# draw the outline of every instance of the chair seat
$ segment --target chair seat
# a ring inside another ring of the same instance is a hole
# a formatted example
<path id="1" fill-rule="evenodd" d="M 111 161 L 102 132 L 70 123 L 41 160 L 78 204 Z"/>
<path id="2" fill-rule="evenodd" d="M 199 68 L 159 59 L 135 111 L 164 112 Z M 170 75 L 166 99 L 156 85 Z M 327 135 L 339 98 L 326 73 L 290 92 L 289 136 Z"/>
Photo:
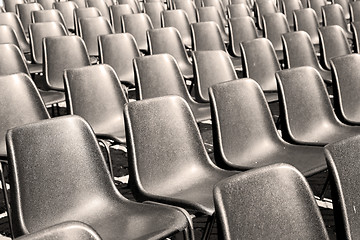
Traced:
<path id="1" fill-rule="evenodd" d="M 211 119 L 211 115 L 210 108 L 209 104 L 205 103 L 189 102 L 188 103 L 189 105 L 192 110 L 197 122 L 199 122 Z"/>
<path id="2" fill-rule="evenodd" d="M 270 103 L 277 102 L 279 100 L 278 97 L 278 93 L 276 92 L 264 92 L 265 96 L 267 102 Z"/>
<path id="3" fill-rule="evenodd" d="M 240 57 L 232 57 L 231 55 L 231 60 L 234 66 L 234 68 L 238 71 L 242 71 L 243 67 L 242 69 L 242 58 Z"/>
<path id="4" fill-rule="evenodd" d="M 39 90 L 39 92 L 46 106 L 56 104 L 58 103 L 66 101 L 65 100 L 65 94 L 64 92 L 52 91 L 45 91 Z"/>
<path id="5" fill-rule="evenodd" d="M 43 66 L 42 64 L 38 64 L 28 63 L 27 65 L 30 73 L 32 74 L 35 73 L 42 73 L 43 71 Z"/>

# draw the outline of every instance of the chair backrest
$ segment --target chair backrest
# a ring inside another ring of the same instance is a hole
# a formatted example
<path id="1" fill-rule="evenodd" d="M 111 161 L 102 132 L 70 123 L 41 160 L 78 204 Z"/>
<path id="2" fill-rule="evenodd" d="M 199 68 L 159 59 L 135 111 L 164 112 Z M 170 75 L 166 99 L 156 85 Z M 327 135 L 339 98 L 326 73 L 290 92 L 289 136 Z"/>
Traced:
<path id="1" fill-rule="evenodd" d="M 86 8 L 87 6 L 87 1 L 85 0 L 70 0 L 68 1 L 72 1 L 80 8 Z"/>
<path id="2" fill-rule="evenodd" d="M 118 0 L 118 4 L 120 5 L 122 4 L 126 4 L 130 5 L 130 6 L 132 9 L 134 13 L 140 13 L 140 11 L 141 13 L 139 4 L 138 0 Z"/>
<path id="3" fill-rule="evenodd" d="M 113 31 L 109 22 L 106 18 L 101 16 L 101 17 L 84 18 L 80 18 L 79 27 L 79 33 L 81 37 L 84 41 L 87 48 L 90 56 L 97 56 L 99 55 L 98 48 L 98 44 L 97 40 L 99 35 L 111 34 Z"/>
<path id="4" fill-rule="evenodd" d="M 224 42 L 228 42 L 228 36 L 225 30 L 225 26 L 217 10 L 214 6 L 208 6 L 206 7 L 202 7 L 198 8 L 199 22 L 207 22 L 212 21 L 216 23 L 217 24 Z M 217 1 L 219 0 L 215 0 Z"/>
<path id="5" fill-rule="evenodd" d="M 117 129 L 114 132 L 125 134 L 123 115 L 124 104 L 127 103 L 127 100 L 119 80 L 114 70 L 109 65 L 103 64 L 97 64 L 99 65 L 94 65 L 64 70 L 64 81 L 69 112 L 70 114 L 74 114 L 83 117 L 91 126 L 95 133 L 107 133 L 109 129 Z"/>
<path id="6" fill-rule="evenodd" d="M 282 34 L 290 32 L 290 29 L 286 19 L 285 15 L 281 13 L 275 13 L 273 14 L 267 14 L 263 16 L 264 24 L 264 37 L 270 40 L 272 43 L 275 50 L 283 50 L 282 45 L 281 38 Z"/>
<path id="7" fill-rule="evenodd" d="M 220 17 L 220 19 L 223 25 L 226 25 L 227 23 L 226 15 L 224 11 L 226 6 L 224 6 L 221 0 L 202 0 L 203 7 L 207 7 L 211 6 L 215 7 Z M 202 21 L 201 18 L 200 11 L 199 13 L 200 21 Z M 200 9 L 199 7 L 198 10 Z"/>
<path id="8" fill-rule="evenodd" d="M 119 5 L 114 5 L 110 6 L 110 13 L 111 23 L 114 29 L 114 32 L 117 33 L 122 33 L 121 18 L 122 15 L 131 14 L 135 13 L 134 12 L 130 6 L 129 4 L 123 4 Z"/>
<path id="9" fill-rule="evenodd" d="M 342 7 L 338 4 L 330 4 L 322 7 L 322 11 L 323 21 L 324 26 L 338 25 L 344 29 L 346 31 L 348 31 L 346 20 L 344 14 Z"/>
<path id="10" fill-rule="evenodd" d="M 219 50 L 215 51 L 193 51 L 193 57 L 195 89 L 195 97 L 198 102 L 209 102 L 208 88 L 213 85 L 222 82 L 236 79 L 238 78 L 235 69 L 229 56 L 226 52 Z"/>
<path id="11" fill-rule="evenodd" d="M 160 28 L 161 26 L 161 12 L 165 10 L 165 9 L 162 2 L 146 2 L 148 3 L 144 3 L 144 13 L 146 13 L 150 18 L 154 28 Z"/>
<path id="12" fill-rule="evenodd" d="M 352 21 L 351 26 L 353 32 L 354 38 L 353 37 L 354 52 L 359 53 L 360 53 L 360 22 L 353 22 Z"/>
<path id="13" fill-rule="evenodd" d="M 107 19 L 109 22 L 110 20 L 110 15 L 109 8 L 105 0 L 87 0 L 88 7 L 94 7 L 98 9 L 101 13 L 101 15 Z"/>
<path id="14" fill-rule="evenodd" d="M 140 50 L 143 51 L 148 51 L 148 46 L 147 42 L 146 31 L 150 29 L 153 29 L 153 26 L 151 20 L 147 14 L 143 13 L 136 13 L 138 14 L 123 15 L 122 18 L 122 27 L 123 31 L 129 33 L 133 35 L 137 43 Z"/>
<path id="15" fill-rule="evenodd" d="M 298 10 L 303 8 L 302 4 L 300 0 L 281 0 L 282 5 L 284 14 L 285 14 L 289 27 L 292 28 L 294 27 L 294 23 L 293 12 L 294 10 Z"/>
<path id="16" fill-rule="evenodd" d="M 354 1 L 349 3 L 350 7 L 350 21 L 352 22 L 356 22 L 360 21 L 360 2 Z"/>
<path id="17" fill-rule="evenodd" d="M 216 184 L 214 191 L 214 198 L 216 213 L 222 234 L 221 238 L 225 240 L 236 239 L 240 236 L 245 239 L 329 239 L 326 228 L 319 209 L 313 196 L 313 193 L 304 176 L 295 168 L 286 164 L 278 164 L 247 171 L 244 173 L 233 176 Z"/>
<path id="18" fill-rule="evenodd" d="M 244 17 L 248 16 L 251 17 L 251 12 L 247 4 L 243 4 L 243 3 L 241 4 L 232 4 L 228 6 L 228 9 L 229 19 L 234 18 L 240 17 Z"/>
<path id="19" fill-rule="evenodd" d="M 229 30 L 229 51 L 232 55 L 237 56 L 241 56 L 240 43 L 246 41 L 252 40 L 257 38 L 258 37 L 257 32 L 257 30 L 254 22 L 252 18 L 248 16 L 243 17 L 231 18 L 228 20 Z"/>
<path id="20" fill-rule="evenodd" d="M 277 11 L 277 9 L 273 1 L 271 0 L 264 0 L 257 2 L 256 0 L 255 3 L 256 15 L 258 27 L 261 29 L 263 29 L 263 16 L 267 14 L 276 13 Z"/>
<path id="21" fill-rule="evenodd" d="M 65 21 L 60 11 L 56 9 L 47 9 L 49 10 L 34 11 L 30 14 L 32 14 L 32 21 L 33 23 L 44 22 L 57 22 L 61 23 L 67 30 L 67 26 Z"/>
<path id="22" fill-rule="evenodd" d="M 244 76 L 253 79 L 258 82 L 264 91 L 276 91 L 277 89 L 275 77 L 275 73 L 280 70 L 280 66 L 274 49 L 271 43 L 268 39 L 264 38 L 259 38 L 253 40 L 241 43 L 241 51 L 243 59 L 243 66 Z"/>
<path id="23" fill-rule="evenodd" d="M 4 7 L 6 11 L 7 12 L 11 12 L 15 13 L 16 11 L 16 5 L 19 4 L 24 4 L 27 2 L 24 0 L 3 0 Z"/>
<path id="24" fill-rule="evenodd" d="M 195 23 L 191 24 L 191 30 L 193 42 L 193 50 L 196 51 L 219 50 L 227 51 L 226 50 L 225 44 L 221 35 L 220 30 L 218 26 L 215 22 L 198 22 L 200 23 Z"/>
<path id="25" fill-rule="evenodd" d="M 173 0 L 174 8 L 175 9 L 180 9 L 184 10 L 187 14 L 190 24 L 195 23 L 196 23 L 198 18 L 197 13 L 197 11 L 194 2 L 191 0 Z"/>
<path id="26" fill-rule="evenodd" d="M 38 3 L 42 5 L 45 10 L 47 10 L 52 9 L 53 5 L 54 2 L 55 4 L 56 0 L 36 0 Z"/>
<path id="27" fill-rule="evenodd" d="M 74 10 L 74 19 L 75 31 L 78 36 L 79 34 L 79 24 L 80 18 L 84 18 L 97 17 L 101 16 L 101 13 L 97 8 L 93 7 L 88 7 L 86 8 L 78 8 Z"/>
<path id="28" fill-rule="evenodd" d="M 79 7 L 77 5 L 74 1 L 67 1 L 65 2 L 55 2 L 54 4 L 54 8 L 60 11 L 63 17 L 67 27 L 69 30 L 73 31 L 75 30 L 74 19 L 74 10 Z"/>
<path id="29" fill-rule="evenodd" d="M 349 44 L 343 30 L 340 26 L 336 25 L 331 25 L 333 26 L 320 27 L 319 29 L 319 33 L 321 52 L 321 59 L 324 64 L 326 68 L 330 70 L 330 59 L 334 57 L 350 54 L 351 52 Z"/>
<path id="30" fill-rule="evenodd" d="M 316 13 L 319 24 L 323 22 L 322 11 L 322 6 L 328 5 L 326 0 L 308 0 L 308 4 L 309 8 L 312 8 Z"/>
<path id="31" fill-rule="evenodd" d="M 303 67 L 293 68 L 281 71 L 276 74 L 278 85 L 281 113 L 283 126 L 282 131 L 283 138 L 292 142 L 318 142 L 319 136 L 313 133 L 316 128 L 316 132 L 322 131 L 320 130 L 327 131 L 327 126 L 337 125 L 339 122 L 335 115 L 324 83 L 318 71 L 311 67 L 305 66 Z"/>
<path id="32" fill-rule="evenodd" d="M 1 76 L 18 73 L 24 73 L 30 76 L 30 75 L 26 62 L 25 57 L 17 46 L 13 44 L 0 44 L 0 51 L 1 55 L 0 62 L 0 76 Z"/>
<path id="33" fill-rule="evenodd" d="M 127 85 L 135 86 L 135 80 L 133 66 L 133 59 L 140 56 L 140 53 L 137 46 L 136 42 L 134 38 L 131 34 L 127 33 L 121 33 L 119 34 L 112 34 L 99 36 L 98 44 L 99 42 L 100 60 L 101 63 L 109 64 L 115 71 L 121 82 L 125 83 Z"/>
<path id="34" fill-rule="evenodd" d="M 304 8 L 302 9 L 296 10 L 293 12 L 294 20 L 294 27 L 295 31 L 304 31 L 308 33 L 310 37 L 313 44 L 319 44 L 319 39 L 318 30 L 319 26 L 317 18 L 316 13 L 312 8 Z"/>
<path id="35" fill-rule="evenodd" d="M 103 211 L 109 201 L 113 201 L 122 197 L 113 183 L 108 169 L 97 140 L 89 124 L 77 116 L 66 116 L 42 121 L 11 129 L 7 135 L 8 154 L 11 167 L 11 181 L 12 185 L 11 194 L 13 222 L 15 236 L 39 230 L 65 221 L 74 220 L 85 221 L 90 211 Z M 29 192 L 28 188 L 34 184 L 37 186 Z M 76 161 L 73 160 L 76 155 Z"/>
<path id="36" fill-rule="evenodd" d="M 12 12 L 6 12 L 4 13 L 0 13 L 0 25 L 7 25 L 13 28 L 19 41 L 21 50 L 25 53 L 29 53 L 30 52 L 30 48 L 29 43 L 27 39 L 22 25 L 20 20 L 16 14 Z"/>
<path id="37" fill-rule="evenodd" d="M 163 11 L 161 15 L 162 23 L 163 27 L 175 27 L 179 32 L 181 36 L 182 40 L 184 44 L 187 48 L 191 48 L 192 46 L 191 29 L 189 20 L 187 14 L 184 10 L 180 9 L 176 9 L 178 10 L 171 10 Z"/>
<path id="38" fill-rule="evenodd" d="M 40 120 L 49 118 L 49 114 L 37 89 L 33 81 L 27 74 L 18 72 L 20 73 L 5 75 L 0 76 L 0 99 L 3 104 L 0 112 L 3 117 L 0 120 L 0 159 L 7 159 L 7 153 L 6 149 L 5 136 L 8 129 L 28 123 L 35 122 Z"/>
<path id="39" fill-rule="evenodd" d="M 357 227 L 360 221 L 360 220 L 356 212 L 359 206 L 358 196 L 359 188 L 357 177 L 359 167 L 359 160 L 360 154 L 358 146 L 359 146 L 359 136 L 348 138 L 335 143 L 330 144 L 325 147 L 325 154 L 330 176 L 331 176 L 331 189 L 333 201 L 334 216 L 336 229 L 336 234 L 339 238 L 348 240 L 357 238 L 360 233 Z"/>
<path id="40" fill-rule="evenodd" d="M 345 19 L 348 20 L 350 19 L 350 7 L 349 5 L 350 1 L 348 0 L 332 0 L 332 4 L 339 4 L 342 8 Z"/>
<path id="41" fill-rule="evenodd" d="M 25 33 L 27 34 L 29 30 L 29 24 L 32 23 L 31 17 L 31 13 L 32 11 L 36 11 L 43 10 L 43 8 L 39 3 L 35 2 L 31 3 L 17 4 L 16 7 L 16 13 L 19 17 L 24 29 Z"/>
<path id="42" fill-rule="evenodd" d="M 13 28 L 7 25 L 0 25 L 0 44 L 2 44 L 7 43 L 16 45 L 20 50 L 20 44 L 18 40 L 15 32 Z"/>
<path id="43" fill-rule="evenodd" d="M 357 104 L 360 100 L 359 94 L 360 86 L 359 75 L 360 77 L 360 71 L 357 66 L 360 64 L 360 55 L 355 54 L 348 55 L 332 58 L 331 63 L 331 67 L 334 78 L 333 84 L 334 106 L 335 111 L 339 119 L 349 124 L 360 124 L 360 109 Z"/>
<path id="44" fill-rule="evenodd" d="M 49 89 L 64 90 L 63 77 L 63 71 L 68 68 L 72 68 L 81 67 L 85 66 L 90 65 L 90 61 L 84 41 L 80 37 L 76 36 L 61 36 L 59 37 L 48 37 L 43 40 L 43 45 L 44 73 L 47 86 L 45 86 Z"/>

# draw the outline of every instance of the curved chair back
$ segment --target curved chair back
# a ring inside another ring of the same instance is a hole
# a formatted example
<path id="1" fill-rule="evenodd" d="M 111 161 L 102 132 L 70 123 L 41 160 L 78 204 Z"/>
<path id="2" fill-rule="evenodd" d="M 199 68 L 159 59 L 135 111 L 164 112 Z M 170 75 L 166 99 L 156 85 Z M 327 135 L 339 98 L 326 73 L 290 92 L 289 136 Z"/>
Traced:
<path id="1" fill-rule="evenodd" d="M 307 0 L 309 8 L 311 8 L 315 11 L 317 16 L 318 22 L 322 24 L 323 22 L 322 11 L 322 7 L 328 4 L 326 0 Z"/>
<path id="2" fill-rule="evenodd" d="M 280 13 L 275 13 L 273 14 L 267 14 L 263 16 L 264 26 L 264 37 L 270 40 L 273 46 L 276 51 L 282 51 L 283 49 L 281 38 L 282 34 L 290 32 L 290 29 L 288 23 L 284 14 Z"/>
<path id="3" fill-rule="evenodd" d="M 349 32 L 346 21 L 342 7 L 338 4 L 329 4 L 331 5 L 326 5 L 322 7 L 322 11 L 323 21 L 324 26 L 328 26 L 337 25 L 341 27 L 345 32 Z"/>
<path id="4" fill-rule="evenodd" d="M 32 14 L 32 21 L 33 23 L 44 22 L 57 22 L 61 23 L 67 30 L 67 26 L 63 17 L 60 11 L 56 9 L 47 9 L 49 10 L 33 11 Z"/>
<path id="5" fill-rule="evenodd" d="M 244 17 L 248 16 L 251 17 L 251 12 L 247 4 L 230 4 L 232 5 L 228 5 L 228 9 L 229 19 L 234 18 L 240 17 Z"/>
<path id="6" fill-rule="evenodd" d="M 19 4 L 24 4 L 27 2 L 24 0 L 3 0 L 4 8 L 6 12 L 11 12 L 15 13 L 16 11 L 16 5 Z"/>
<path id="7" fill-rule="evenodd" d="M 193 42 L 193 50 L 196 51 L 220 50 L 226 51 L 226 47 L 223 39 L 218 25 L 214 22 L 201 22 L 197 23 L 191 24 L 191 30 Z"/>
<path id="8" fill-rule="evenodd" d="M 303 8 L 302 4 L 300 0 L 281 0 L 283 11 L 286 17 L 289 27 L 293 29 L 294 28 L 294 24 L 293 11 L 295 10 L 299 10 Z"/>
<path id="9" fill-rule="evenodd" d="M 29 24 L 32 23 L 31 14 L 32 11 L 36 11 L 43 10 L 43 8 L 39 3 L 35 2 L 31 3 L 17 4 L 16 7 L 16 13 L 19 17 L 24 29 L 25 33 L 28 34 L 29 28 Z"/>
<path id="10" fill-rule="evenodd" d="M 227 23 L 226 15 L 224 11 L 227 6 L 228 5 L 223 5 L 223 3 L 222 1 L 214 0 L 202 0 L 202 6 L 205 7 L 214 6 L 216 9 L 220 17 L 221 21 L 223 25 L 226 25 Z M 200 12 L 199 13 L 200 21 L 202 21 L 201 19 Z M 200 8 L 197 9 L 200 10 Z"/>
<path id="11" fill-rule="evenodd" d="M 97 8 L 93 7 L 87 7 L 85 8 L 78 8 L 74 10 L 74 19 L 75 31 L 78 36 L 79 34 L 79 22 L 81 18 L 84 18 L 97 17 L 101 16 L 101 13 Z"/>
<path id="12" fill-rule="evenodd" d="M 229 30 L 229 53 L 235 56 L 239 57 L 241 56 L 240 43 L 245 41 L 249 41 L 257 38 L 258 37 L 257 32 L 257 30 L 254 22 L 252 18 L 248 16 L 244 16 L 246 17 L 241 17 L 231 18 L 228 20 Z"/>
<path id="13" fill-rule="evenodd" d="M 129 4 L 123 4 L 119 5 L 114 5 L 110 6 L 110 13 L 111 23 L 114 29 L 115 33 L 122 33 L 121 20 L 121 16 L 124 15 L 128 14 L 132 14 L 134 13 L 132 9 Z"/>
<path id="14" fill-rule="evenodd" d="M 218 220 L 222 234 L 221 238 L 225 240 L 236 239 L 241 236 L 245 239 L 262 239 L 266 238 L 271 239 L 329 239 L 325 225 L 311 189 L 303 175 L 293 167 L 286 164 L 277 164 L 274 165 L 248 171 L 242 174 L 236 175 L 220 182 L 214 187 L 214 201 Z M 248 215 L 249 211 L 253 214 Z"/>
<path id="15" fill-rule="evenodd" d="M 24 55 L 22 54 L 20 50 L 16 45 L 12 44 L 0 44 L 0 51 L 1 55 L 0 62 L 0 76 L 1 76 L 18 73 L 24 73 L 30 76 L 30 75 L 26 62 Z"/>
<path id="16" fill-rule="evenodd" d="M 197 21 L 198 17 L 196 8 L 194 2 L 191 0 L 173 0 L 174 8 L 175 9 L 181 9 L 186 12 L 189 20 L 190 24 L 198 22 Z"/>
<path id="17" fill-rule="evenodd" d="M 42 5 L 45 10 L 49 10 L 53 8 L 53 4 L 57 1 L 55 0 L 37 0 L 38 3 Z"/>
<path id="18" fill-rule="evenodd" d="M 136 42 L 134 38 L 131 34 L 127 33 L 123 33 L 119 34 L 115 34 L 103 35 L 99 36 L 99 40 L 100 62 L 110 65 L 115 71 L 121 82 L 126 85 L 133 86 L 135 85 L 135 80 L 133 66 L 133 59 L 140 56 L 140 53 L 137 46 Z"/>
<path id="19" fill-rule="evenodd" d="M 134 13 L 140 13 L 140 11 L 141 13 L 139 4 L 138 0 L 118 0 L 118 4 L 120 5 L 122 4 L 126 4 L 130 5 L 130 6 L 132 9 Z"/>
<path id="20" fill-rule="evenodd" d="M 54 8 L 60 11 L 63 17 L 68 30 L 73 32 L 75 31 L 74 18 L 74 10 L 79 7 L 78 6 L 74 1 L 68 1 L 64 2 L 55 2 L 53 6 L 54 6 Z"/>
<path id="21" fill-rule="evenodd" d="M 109 22 L 110 20 L 110 16 L 109 7 L 105 1 L 103 0 L 87 0 L 88 7 L 94 7 L 98 9 L 101 13 L 101 15 L 107 19 Z"/>
<path id="22" fill-rule="evenodd" d="M 353 33 L 354 37 L 353 42 L 354 48 L 354 52 L 359 53 L 360 53 L 360 22 L 353 22 L 352 21 L 351 26 Z"/>
<path id="23" fill-rule="evenodd" d="M 99 55 L 98 48 L 98 36 L 100 35 L 104 35 L 113 33 L 112 27 L 111 26 L 108 20 L 104 17 L 93 17 L 91 18 L 80 18 L 79 27 L 79 32 L 80 36 L 84 41 L 87 48 L 90 56 L 97 56 Z"/>
<path id="24" fill-rule="evenodd" d="M 274 49 L 271 43 L 268 39 L 264 38 L 259 38 L 253 40 L 241 43 L 241 51 L 243 59 L 243 64 L 244 76 L 253 79 L 258 82 L 264 91 L 276 91 L 277 89 L 275 77 L 275 73 L 280 70 L 280 66 Z"/>
<path id="25" fill-rule="evenodd" d="M 200 22 L 207 22 L 211 21 L 216 23 L 217 24 L 221 34 L 223 41 L 227 43 L 229 40 L 228 34 L 226 33 L 224 24 L 219 14 L 217 9 L 213 6 L 208 6 L 206 7 L 201 7 L 198 9 L 199 21 Z"/>
<path id="26" fill-rule="evenodd" d="M 84 41 L 80 37 L 76 36 L 62 36 L 58 37 L 48 37 L 43 40 L 43 46 L 44 72 L 46 84 L 45 88 L 63 91 L 64 90 L 63 77 L 63 71 L 68 68 L 72 68 L 81 67 L 85 66 L 90 65 L 90 61 Z"/>
<path id="27" fill-rule="evenodd" d="M 5 25 L 0 25 L 0 44 L 5 44 L 5 43 L 17 45 L 16 46 L 20 49 L 20 44 L 17 38 L 16 34 L 14 30 L 11 26 Z"/>
<path id="28" fill-rule="evenodd" d="M 165 9 L 162 2 L 158 1 L 160 2 L 150 2 L 144 3 L 144 13 L 146 13 L 149 17 L 150 18 L 154 28 L 160 28 L 161 26 L 161 12 L 165 10 Z"/>
<path id="29" fill-rule="evenodd" d="M 319 39 L 318 30 L 319 26 L 317 18 L 316 13 L 312 8 L 306 8 L 302 9 L 296 10 L 293 12 L 294 22 L 294 27 L 295 31 L 304 31 L 308 33 L 313 44 L 319 44 Z"/>
<path id="30" fill-rule="evenodd" d="M 332 4 L 338 4 L 342 7 L 343 13 L 344 16 L 346 20 L 350 20 L 350 8 L 349 10 L 350 6 L 349 6 L 350 1 L 346 0 L 332 0 Z"/>
<path id="31" fill-rule="evenodd" d="M 256 1 L 255 1 L 256 15 L 258 27 L 261 29 L 263 29 L 263 16 L 267 14 L 276 13 L 277 11 L 276 6 L 275 6 L 273 1 L 271 0 L 263 0 L 258 2 Z"/>
<path id="32" fill-rule="evenodd" d="M 351 2 L 349 3 L 350 9 L 350 21 L 352 22 L 356 22 L 360 21 L 360 2 L 357 2 L 353 1 L 355 2 Z"/>
<path id="33" fill-rule="evenodd" d="M 80 8 L 86 8 L 87 6 L 87 1 L 85 0 L 70 0 L 68 1 L 72 1 Z"/>

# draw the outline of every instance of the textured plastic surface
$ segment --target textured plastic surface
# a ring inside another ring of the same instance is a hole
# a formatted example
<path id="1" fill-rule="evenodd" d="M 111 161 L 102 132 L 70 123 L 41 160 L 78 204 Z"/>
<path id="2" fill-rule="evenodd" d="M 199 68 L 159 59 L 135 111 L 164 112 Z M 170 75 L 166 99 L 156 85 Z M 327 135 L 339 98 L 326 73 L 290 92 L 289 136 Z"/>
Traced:
<path id="1" fill-rule="evenodd" d="M 228 9 L 229 19 L 234 18 L 243 17 L 247 17 L 247 16 L 251 17 L 251 12 L 247 4 L 243 3 L 245 4 L 234 4 L 228 5 Z"/>
<path id="2" fill-rule="evenodd" d="M 12 209 L 15 237 L 23 234 L 32 233 L 53 225 L 67 221 L 80 221 L 90 226 L 104 239 L 157 239 L 164 238 L 186 227 L 187 221 L 183 213 L 172 208 L 138 203 L 127 200 L 119 193 L 111 177 L 97 140 L 90 126 L 82 118 L 75 116 L 65 116 L 27 125 L 10 130 L 7 135 L 7 143 L 9 155 L 9 166 L 10 172 Z"/>
<path id="3" fill-rule="evenodd" d="M 111 23 L 114 29 L 115 33 L 122 33 L 121 18 L 122 15 L 131 14 L 135 13 L 134 12 L 130 6 L 129 4 L 122 4 L 120 5 L 112 5 L 110 8 L 110 13 Z"/>
<path id="4" fill-rule="evenodd" d="M 16 5 L 18 4 L 22 4 L 27 3 L 23 0 L 3 0 L 4 7 L 6 11 L 7 12 L 11 12 L 15 13 L 16 9 Z"/>
<path id="5" fill-rule="evenodd" d="M 304 31 L 308 33 L 314 46 L 318 48 L 319 46 L 319 40 L 318 31 L 319 25 L 316 14 L 315 10 L 311 8 L 303 8 L 305 9 L 295 10 L 293 13 L 294 21 L 294 25 L 295 31 Z"/>
<path id="6" fill-rule="evenodd" d="M 343 29 L 345 34 L 346 34 L 346 37 L 352 39 L 352 34 L 348 29 L 346 20 L 344 14 L 343 8 L 338 4 L 329 4 L 331 5 L 326 5 L 322 7 L 322 13 L 324 26 L 338 25 L 339 26 Z M 347 12 L 348 12 L 349 15 L 349 9 Z"/>
<path id="7" fill-rule="evenodd" d="M 35 11 L 31 13 L 32 17 L 32 21 L 33 23 L 44 22 L 58 22 L 62 24 L 66 29 L 67 27 L 67 26 L 63 17 L 60 11 L 56 9 L 49 9 L 47 10 Z"/>
<path id="8" fill-rule="evenodd" d="M 74 10 L 74 22 L 75 26 L 76 34 L 79 35 L 79 24 L 80 18 L 84 18 L 97 17 L 101 16 L 101 12 L 98 9 L 94 7 L 81 7 Z"/>
<path id="9" fill-rule="evenodd" d="M 53 4 L 54 2 L 55 4 L 56 0 L 38 0 L 36 1 L 42 5 L 44 9 L 48 10 L 52 9 Z"/>
<path id="10" fill-rule="evenodd" d="M 187 13 L 189 21 L 192 25 L 192 23 L 196 23 L 197 21 L 198 16 L 194 1 L 190 0 L 173 0 L 174 8 L 177 9 L 181 9 Z"/>
<path id="11" fill-rule="evenodd" d="M 239 174 L 224 180 L 217 184 L 214 190 L 214 198 L 216 209 L 219 224 L 223 233 L 222 239 L 228 240 L 233 239 L 281 239 L 285 240 L 290 239 L 329 239 L 326 228 L 317 205 L 315 201 L 309 185 L 299 171 L 288 165 L 284 164 L 277 164 L 270 166 L 248 171 L 242 174 Z"/>
<path id="12" fill-rule="evenodd" d="M 202 6 L 200 7 L 206 7 L 213 6 L 215 7 L 217 11 L 219 16 L 220 16 L 220 22 L 218 23 L 222 23 L 222 25 L 226 26 L 227 24 L 227 19 L 226 14 L 224 10 L 226 9 L 227 5 L 222 4 L 227 0 L 222 1 L 212 0 L 202 0 Z M 202 21 L 202 17 L 200 14 L 200 9 L 202 8 L 198 8 L 199 12 L 200 21 Z M 208 17 L 210 17 L 209 15 Z"/>
<path id="13" fill-rule="evenodd" d="M 298 10 L 303 8 L 302 4 L 300 0 L 281 0 L 281 2 L 284 14 L 285 14 L 289 27 L 293 29 L 294 27 L 294 22 L 293 11 Z"/>
<path id="14" fill-rule="evenodd" d="M 165 9 L 162 2 L 158 1 L 154 2 L 148 2 L 144 3 L 144 13 L 146 13 L 150 18 L 154 28 L 161 28 L 161 18 L 160 16 L 161 12 L 165 10 Z"/>
<path id="15" fill-rule="evenodd" d="M 229 53 L 235 56 L 239 57 L 241 56 L 240 43 L 245 41 L 249 41 L 257 38 L 258 37 L 257 32 L 257 30 L 254 22 L 252 18 L 247 16 L 248 17 L 241 17 L 231 18 L 228 20 L 229 30 Z"/>
<path id="16" fill-rule="evenodd" d="M 98 9 L 101 13 L 101 15 L 107 19 L 109 22 L 110 20 L 110 16 L 109 7 L 105 1 L 106 0 L 87 0 L 88 7 L 94 7 Z"/>
<path id="17" fill-rule="evenodd" d="M 16 12 L 19 17 L 24 29 L 25 33 L 28 33 L 29 29 L 29 24 L 32 23 L 31 14 L 32 11 L 36 11 L 43 10 L 43 8 L 39 3 L 35 2 L 31 3 L 19 4 L 16 5 Z"/>
<path id="18" fill-rule="evenodd" d="M 355 1 L 353 2 L 349 2 L 350 10 L 350 16 L 351 22 L 356 22 L 360 21 L 360 2 L 355 2 Z"/>
<path id="19" fill-rule="evenodd" d="M 263 29 L 263 16 L 267 14 L 270 14 L 278 12 L 276 6 L 274 5 L 274 1 L 270 0 L 263 0 L 261 1 L 256 1 L 254 2 L 254 6 L 256 10 L 256 14 L 257 22 L 259 29 Z"/>
<path id="20" fill-rule="evenodd" d="M 140 13 L 140 9 L 139 2 L 136 0 L 118 0 L 118 4 L 120 5 L 122 4 L 126 4 L 130 5 L 130 6 L 132 9 L 134 13 Z"/>
<path id="21" fill-rule="evenodd" d="M 60 11 L 63 16 L 65 22 L 68 29 L 72 31 L 76 30 L 75 29 L 74 20 L 74 10 L 79 7 L 74 1 L 67 1 L 65 2 L 56 2 L 53 4 L 54 8 Z"/>
<path id="22" fill-rule="evenodd" d="M 20 44 L 18 40 L 15 32 L 13 28 L 7 25 L 0 25 L 0 44 L 13 44 L 20 48 Z"/>
<path id="23" fill-rule="evenodd" d="M 228 43 L 229 41 L 229 37 L 225 30 L 225 26 L 223 25 L 227 24 L 227 22 L 223 22 L 223 20 L 216 7 L 214 6 L 209 6 L 205 7 L 202 7 L 198 8 L 199 23 L 200 22 L 207 22 L 212 21 L 216 23 L 219 28 L 221 35 L 222 38 L 225 43 Z M 216 1 L 219 2 L 220 4 L 220 1 Z M 211 0 L 210 0 L 208 1 L 213 1 Z"/>

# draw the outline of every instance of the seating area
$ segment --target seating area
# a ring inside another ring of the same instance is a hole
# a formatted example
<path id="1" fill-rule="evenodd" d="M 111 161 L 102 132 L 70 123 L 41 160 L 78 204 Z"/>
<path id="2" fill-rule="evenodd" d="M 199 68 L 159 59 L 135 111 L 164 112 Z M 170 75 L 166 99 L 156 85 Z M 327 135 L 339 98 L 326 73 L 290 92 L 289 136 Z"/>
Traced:
<path id="1" fill-rule="evenodd" d="M 0 239 L 44 240 L 49 239 L 97 240 L 124 239 L 204 240 L 223 239 L 358 239 L 360 218 L 357 212 L 360 208 L 359 180 L 360 138 L 360 4 L 349 0 L 60 0 L 0 0 Z"/>

